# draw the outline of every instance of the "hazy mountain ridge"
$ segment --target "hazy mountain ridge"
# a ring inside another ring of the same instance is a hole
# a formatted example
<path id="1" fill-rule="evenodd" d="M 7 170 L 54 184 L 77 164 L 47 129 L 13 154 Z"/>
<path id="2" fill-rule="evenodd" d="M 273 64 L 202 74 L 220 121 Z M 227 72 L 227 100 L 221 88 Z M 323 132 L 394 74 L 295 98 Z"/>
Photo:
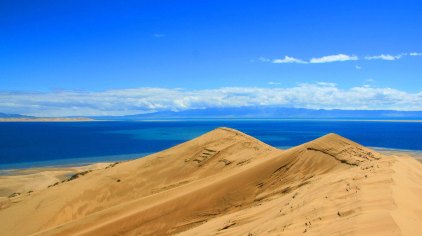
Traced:
<path id="1" fill-rule="evenodd" d="M 332 119 L 336 118 L 353 119 L 422 119 L 422 111 L 406 111 L 384 110 L 342 110 L 336 109 L 332 110 L 318 109 L 320 110 L 301 108 L 291 108 L 269 107 L 233 107 L 231 108 L 217 108 L 195 109 L 180 111 L 165 111 L 143 114 L 132 115 L 117 117 L 96 117 L 99 118 L 124 119 L 128 120 L 135 119 L 160 119 L 197 118 L 266 118 L 270 119 L 283 118 L 314 119 Z"/>
<path id="2" fill-rule="evenodd" d="M 0 118 L 34 118 L 31 116 L 29 116 L 17 114 L 1 113 L 0 114 Z"/>
<path id="3" fill-rule="evenodd" d="M 59 118 L 88 118 L 98 120 L 127 120 L 150 119 L 235 119 L 233 118 L 242 119 L 327 119 L 422 119 L 422 111 L 408 111 L 386 110 L 348 110 L 332 109 L 334 110 L 320 109 L 292 108 L 262 106 L 260 107 L 239 107 L 217 108 L 193 109 L 178 111 L 163 111 L 140 114 L 121 116 L 76 116 L 56 117 Z M 0 118 L 45 118 L 15 114 L 0 113 Z"/>

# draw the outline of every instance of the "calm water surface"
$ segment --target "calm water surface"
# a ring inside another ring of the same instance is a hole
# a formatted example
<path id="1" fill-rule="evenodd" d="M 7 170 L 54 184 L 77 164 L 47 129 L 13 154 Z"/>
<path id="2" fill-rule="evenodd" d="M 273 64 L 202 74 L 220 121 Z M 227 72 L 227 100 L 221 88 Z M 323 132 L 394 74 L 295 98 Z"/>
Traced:
<path id="1" fill-rule="evenodd" d="M 284 148 L 301 144 L 332 132 L 339 134 L 367 146 L 384 148 L 422 151 L 422 123 L 412 122 L 382 122 L 360 121 L 320 121 L 298 120 L 190 120 L 186 121 L 152 121 L 120 122 L 32 122 L 0 123 L 0 169 L 53 165 L 81 164 L 103 161 L 118 161 L 137 157 L 162 150 L 196 137 L 215 128 L 223 126 L 234 128 L 253 136 L 273 146 Z"/>

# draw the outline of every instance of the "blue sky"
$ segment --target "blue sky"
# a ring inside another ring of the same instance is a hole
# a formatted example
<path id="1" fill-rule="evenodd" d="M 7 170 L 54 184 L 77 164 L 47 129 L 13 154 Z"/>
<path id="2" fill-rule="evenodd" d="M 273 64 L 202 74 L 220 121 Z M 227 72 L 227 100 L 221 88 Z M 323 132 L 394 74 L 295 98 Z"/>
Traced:
<path id="1" fill-rule="evenodd" d="M 0 112 L 11 112 L 35 115 L 58 116 L 62 115 L 131 114 L 160 110 L 175 110 L 216 106 L 270 105 L 316 108 L 422 110 L 422 2 L 413 1 L 188 1 L 0 1 Z"/>

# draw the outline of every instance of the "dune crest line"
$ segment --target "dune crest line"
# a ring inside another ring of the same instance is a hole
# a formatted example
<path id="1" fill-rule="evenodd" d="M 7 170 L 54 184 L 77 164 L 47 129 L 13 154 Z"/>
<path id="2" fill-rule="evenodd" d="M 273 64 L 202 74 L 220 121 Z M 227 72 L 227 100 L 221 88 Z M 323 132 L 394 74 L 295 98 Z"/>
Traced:
<path id="1" fill-rule="evenodd" d="M 248 135 L 233 129 L 222 127 L 204 134 L 199 137 L 168 149 L 145 157 L 112 165 L 85 173 L 73 179 L 32 193 L 15 196 L 0 202 L 0 235 L 280 235 L 336 235 L 340 234 L 373 235 L 422 235 L 422 164 L 411 157 L 383 155 L 336 134 L 330 134 L 287 150 L 281 150 L 270 146 Z"/>

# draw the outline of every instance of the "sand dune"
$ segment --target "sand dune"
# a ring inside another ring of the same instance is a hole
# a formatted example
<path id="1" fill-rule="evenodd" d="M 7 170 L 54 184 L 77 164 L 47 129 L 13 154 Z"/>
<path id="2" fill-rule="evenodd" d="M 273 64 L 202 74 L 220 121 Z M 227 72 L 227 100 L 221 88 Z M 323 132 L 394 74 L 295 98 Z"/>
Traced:
<path id="1" fill-rule="evenodd" d="M 114 165 L 87 173 L 79 177 L 39 191 L 10 198 L 0 203 L 0 235 L 175 235 L 302 235 L 422 235 L 422 164 L 412 158 L 383 155 L 337 135 L 331 134 L 285 151 L 274 148 L 236 130 L 220 127 L 195 139 L 147 157 Z"/>
<path id="2" fill-rule="evenodd" d="M 87 171 L 91 171 L 105 168 L 112 163 L 95 163 L 97 164 L 73 167 L 47 167 L 43 168 L 19 169 L 4 171 L 5 175 L 0 175 L 0 201 L 1 201 L 15 195 L 30 194 L 36 191 L 38 191 L 59 183 L 68 179 L 73 175 Z M 0 209 L 2 204 L 0 202 Z"/>

